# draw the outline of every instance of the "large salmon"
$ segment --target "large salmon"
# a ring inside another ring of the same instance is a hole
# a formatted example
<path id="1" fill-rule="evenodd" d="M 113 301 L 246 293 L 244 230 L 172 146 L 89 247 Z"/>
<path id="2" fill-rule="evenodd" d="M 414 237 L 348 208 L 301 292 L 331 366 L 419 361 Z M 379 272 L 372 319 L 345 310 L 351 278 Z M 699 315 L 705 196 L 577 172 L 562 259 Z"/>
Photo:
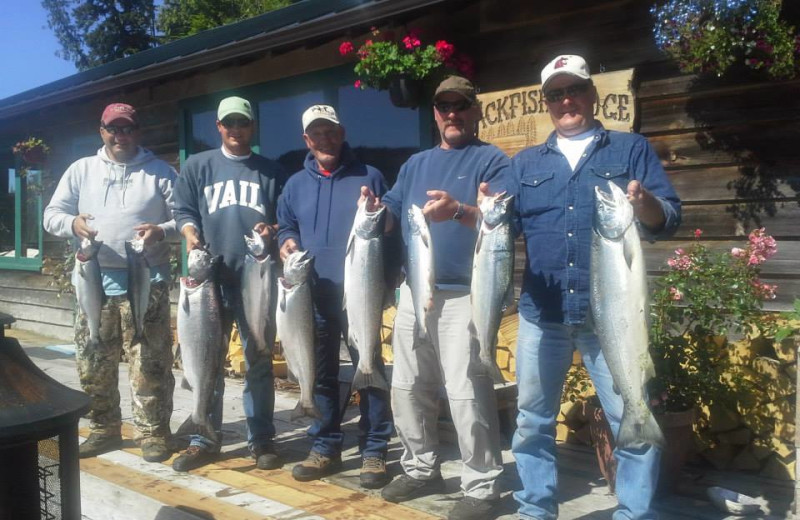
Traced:
<path id="1" fill-rule="evenodd" d="M 217 259 L 204 250 L 191 250 L 188 259 L 188 270 L 199 277 L 181 277 L 177 313 L 177 328 L 184 373 L 183 384 L 192 390 L 193 405 L 191 414 L 176 432 L 177 436 L 199 434 L 215 442 L 219 442 L 219 437 L 211 423 L 209 415 L 217 382 L 222 373 L 224 360 L 227 350 L 222 329 L 220 297 L 215 275 Z"/>
<path id="2" fill-rule="evenodd" d="M 610 194 L 596 187 L 595 207 L 591 248 L 590 301 L 594 327 L 614 382 L 615 389 L 622 397 L 624 409 L 617 441 L 618 447 L 636 447 L 646 445 L 664 446 L 664 437 L 646 401 L 646 383 L 655 375 L 653 363 L 648 350 L 648 303 L 645 265 L 632 207 L 624 191 L 609 180 Z"/>
<path id="3" fill-rule="evenodd" d="M 289 368 L 297 379 L 300 386 L 301 394 L 300 400 L 291 415 L 292 420 L 305 415 L 317 418 L 322 417 L 313 400 L 313 391 L 316 373 L 316 361 L 315 350 L 316 344 L 314 315 L 312 297 L 308 279 L 313 267 L 314 258 L 306 251 L 296 251 L 286 258 L 283 277 L 278 280 L 278 302 L 276 314 L 277 330 Z"/>
<path id="4" fill-rule="evenodd" d="M 434 305 L 433 294 L 435 287 L 435 272 L 433 248 L 429 227 L 421 208 L 413 204 L 408 211 L 409 236 L 407 240 L 408 257 L 407 262 L 407 282 L 412 294 L 413 305 L 418 326 L 419 337 L 428 337 L 430 323 Z"/>
<path id="5" fill-rule="evenodd" d="M 277 297 L 277 293 L 275 273 L 276 269 L 275 263 L 267 252 L 264 240 L 254 229 L 251 236 L 244 236 L 248 251 L 243 267 L 240 286 L 245 320 L 249 333 L 249 341 L 253 340 L 259 352 L 272 351 L 275 339 L 275 324 L 274 320 Z"/>
<path id="6" fill-rule="evenodd" d="M 144 254 L 144 240 L 138 237 L 124 243 L 127 255 L 128 277 L 128 293 L 135 332 L 133 342 L 134 344 L 144 339 L 144 320 L 149 303 L 150 289 L 150 268 Z"/>
<path id="7" fill-rule="evenodd" d="M 482 217 L 474 254 L 470 296 L 472 313 L 470 331 L 474 341 L 478 342 L 478 361 L 471 364 L 471 373 L 490 375 L 496 383 L 506 381 L 496 364 L 495 354 L 497 335 L 502 317 L 504 305 L 513 300 L 514 239 L 511 228 L 510 219 L 513 196 L 504 197 L 505 193 L 501 193 L 494 196 L 485 196 L 480 206 Z"/>
<path id="8" fill-rule="evenodd" d="M 100 342 L 100 333 L 101 311 L 105 298 L 100 267 L 97 255 L 103 242 L 84 238 L 81 242 L 75 257 L 75 269 L 76 273 L 75 284 L 76 298 L 82 311 L 86 317 L 89 334 L 89 342 L 95 344 Z"/>
<path id="9" fill-rule="evenodd" d="M 381 373 L 375 369 L 376 356 L 380 356 L 380 329 L 382 317 L 385 286 L 383 248 L 382 240 L 385 223 L 385 206 L 373 212 L 366 211 L 366 204 L 362 203 L 358 208 L 347 244 L 344 274 L 344 303 L 347 315 L 349 343 L 357 348 L 359 355 L 359 360 L 352 384 L 354 390 L 371 387 L 389 391 L 389 385 Z"/>

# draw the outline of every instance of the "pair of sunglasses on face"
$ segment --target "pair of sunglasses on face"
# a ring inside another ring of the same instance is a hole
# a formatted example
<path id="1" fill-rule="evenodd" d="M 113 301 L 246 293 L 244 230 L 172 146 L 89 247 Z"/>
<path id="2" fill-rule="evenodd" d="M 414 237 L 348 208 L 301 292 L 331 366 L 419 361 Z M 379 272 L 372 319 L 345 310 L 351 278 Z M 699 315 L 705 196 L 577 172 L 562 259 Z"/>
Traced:
<path id="1" fill-rule="evenodd" d="M 567 97 L 573 98 L 587 92 L 591 84 L 590 82 L 584 82 L 571 85 L 564 88 L 552 89 L 544 92 L 544 96 L 547 101 L 551 103 L 557 103 L 563 101 Z"/>
<path id="2" fill-rule="evenodd" d="M 251 120 L 244 118 L 226 118 L 221 121 L 221 125 L 227 129 L 238 128 L 249 128 L 251 124 Z"/>
<path id="3" fill-rule="evenodd" d="M 137 131 L 139 127 L 130 125 L 124 126 L 120 126 L 108 125 L 103 127 L 109 134 L 114 135 L 122 134 L 123 135 L 130 135 Z"/>
<path id="4" fill-rule="evenodd" d="M 447 114 L 453 112 L 461 112 L 469 109 L 472 105 L 469 101 L 465 100 L 462 100 L 454 102 L 440 101 L 435 102 L 434 106 L 440 114 Z"/>

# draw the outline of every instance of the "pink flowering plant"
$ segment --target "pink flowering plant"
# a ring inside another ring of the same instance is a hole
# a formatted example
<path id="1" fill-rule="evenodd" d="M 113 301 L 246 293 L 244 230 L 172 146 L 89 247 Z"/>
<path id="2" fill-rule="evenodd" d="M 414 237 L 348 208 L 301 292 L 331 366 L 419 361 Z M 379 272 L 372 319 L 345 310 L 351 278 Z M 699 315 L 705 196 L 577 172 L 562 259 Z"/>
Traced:
<path id="1" fill-rule="evenodd" d="M 744 247 L 735 247 L 728 251 L 713 251 L 700 241 L 702 230 L 694 231 L 695 241 L 688 249 L 678 248 L 667 261 L 668 270 L 658 281 L 652 300 L 650 333 L 651 351 L 657 375 L 650 383 L 651 406 L 658 412 L 687 410 L 697 405 L 728 401 L 732 398 L 730 364 L 726 346 L 730 336 L 745 337 L 770 331 L 770 322 L 762 312 L 764 300 L 775 299 L 777 287 L 760 280 L 760 267 L 778 251 L 776 241 L 761 228 L 751 232 Z"/>
<path id="2" fill-rule="evenodd" d="M 677 63 L 683 73 L 708 73 L 722 77 L 734 64 L 765 72 L 772 78 L 793 78 L 800 70 L 800 38 L 795 28 L 781 18 L 782 0 L 661 0 L 650 9 L 655 21 L 653 32 L 657 46 Z"/>
<path id="3" fill-rule="evenodd" d="M 353 86 L 357 88 L 387 89 L 391 78 L 405 76 L 422 81 L 436 73 L 458 73 L 469 78 L 474 74 L 473 62 L 469 57 L 457 52 L 454 45 L 444 40 L 437 41 L 433 44 L 423 45 L 420 30 L 410 29 L 406 35 L 398 39 L 390 32 L 382 33 L 373 27 L 370 39 L 356 49 L 352 42 L 346 41 L 340 44 L 339 51 L 343 57 L 355 52 L 359 60 L 353 69 L 358 79 Z"/>

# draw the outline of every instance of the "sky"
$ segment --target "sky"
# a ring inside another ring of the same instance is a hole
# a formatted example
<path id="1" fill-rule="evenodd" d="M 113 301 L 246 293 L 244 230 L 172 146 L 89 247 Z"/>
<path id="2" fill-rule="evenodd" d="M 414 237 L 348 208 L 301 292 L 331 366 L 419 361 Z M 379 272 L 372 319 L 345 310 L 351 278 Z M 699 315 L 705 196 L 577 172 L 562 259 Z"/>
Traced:
<path id="1" fill-rule="evenodd" d="M 0 100 L 76 73 L 75 65 L 54 55 L 59 46 L 57 40 L 47 25 L 46 11 L 41 5 L 40 0 L 0 0 L 0 62 L 2 73 L 0 77 Z"/>

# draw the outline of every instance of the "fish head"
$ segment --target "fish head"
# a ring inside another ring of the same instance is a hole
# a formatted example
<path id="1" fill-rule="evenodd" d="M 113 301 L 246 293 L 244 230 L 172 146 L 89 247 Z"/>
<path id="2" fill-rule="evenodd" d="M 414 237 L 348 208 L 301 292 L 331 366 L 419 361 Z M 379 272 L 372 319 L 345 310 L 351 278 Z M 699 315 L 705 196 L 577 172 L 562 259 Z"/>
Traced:
<path id="1" fill-rule="evenodd" d="M 484 197 L 480 205 L 482 220 L 487 226 L 494 227 L 508 220 L 514 197 L 513 195 L 505 196 L 506 192 L 497 193 L 499 194 Z"/>
<path id="2" fill-rule="evenodd" d="M 408 211 L 408 221 L 410 234 L 415 235 L 423 234 L 423 230 L 428 229 L 427 221 L 420 207 L 416 205 L 412 205 Z"/>
<path id="3" fill-rule="evenodd" d="M 103 242 L 85 238 L 80 241 L 80 245 L 76 253 L 76 259 L 80 262 L 86 262 L 96 257 Z"/>
<path id="4" fill-rule="evenodd" d="M 219 260 L 218 258 L 213 256 L 210 252 L 204 249 L 192 249 L 188 255 L 188 273 L 190 277 L 199 282 L 201 282 L 211 277 Z"/>
<path id="5" fill-rule="evenodd" d="M 359 238 L 367 240 L 375 238 L 382 235 L 385 227 L 386 207 L 382 206 L 374 211 L 370 211 L 366 210 L 366 203 L 359 206 L 355 219 L 353 229 L 355 233 Z"/>
<path id="6" fill-rule="evenodd" d="M 285 261 L 283 278 L 288 284 L 292 286 L 304 283 L 308 278 L 310 273 L 313 268 L 314 257 L 307 251 L 295 251 L 288 256 Z"/>
<path id="7" fill-rule="evenodd" d="M 249 254 L 256 258 L 262 257 L 266 252 L 266 245 L 262 236 L 254 228 L 249 235 L 244 235 L 244 239 L 246 243 L 246 247 Z"/>
<path id="8" fill-rule="evenodd" d="M 138 232 L 131 241 L 126 241 L 126 249 L 129 248 L 133 253 L 138 254 L 143 254 L 145 246 L 144 242 L 144 238 L 138 235 Z"/>
<path id="9" fill-rule="evenodd" d="M 623 236 L 633 222 L 634 215 L 632 206 L 628 200 L 626 193 L 613 182 L 609 180 L 610 194 L 595 186 L 595 207 L 593 223 L 595 231 L 600 235 L 609 239 L 617 239 Z"/>

